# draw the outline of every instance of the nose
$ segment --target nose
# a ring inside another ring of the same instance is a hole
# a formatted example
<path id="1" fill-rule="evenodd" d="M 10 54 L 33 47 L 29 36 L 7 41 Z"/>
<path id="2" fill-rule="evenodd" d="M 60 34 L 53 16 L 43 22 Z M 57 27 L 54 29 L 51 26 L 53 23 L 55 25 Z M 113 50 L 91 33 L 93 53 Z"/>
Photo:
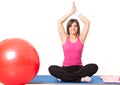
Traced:
<path id="1" fill-rule="evenodd" d="M 75 26 L 71 26 L 71 28 L 75 28 Z"/>

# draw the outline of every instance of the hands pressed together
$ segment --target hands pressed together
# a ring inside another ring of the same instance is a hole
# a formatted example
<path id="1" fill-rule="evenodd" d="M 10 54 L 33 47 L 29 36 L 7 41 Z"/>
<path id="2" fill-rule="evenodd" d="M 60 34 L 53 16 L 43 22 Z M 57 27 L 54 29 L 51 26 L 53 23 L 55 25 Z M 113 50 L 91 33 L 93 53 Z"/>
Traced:
<path id="1" fill-rule="evenodd" d="M 72 11 L 71 9 L 72 13 L 78 12 L 77 11 L 74 1 L 72 5 Z"/>

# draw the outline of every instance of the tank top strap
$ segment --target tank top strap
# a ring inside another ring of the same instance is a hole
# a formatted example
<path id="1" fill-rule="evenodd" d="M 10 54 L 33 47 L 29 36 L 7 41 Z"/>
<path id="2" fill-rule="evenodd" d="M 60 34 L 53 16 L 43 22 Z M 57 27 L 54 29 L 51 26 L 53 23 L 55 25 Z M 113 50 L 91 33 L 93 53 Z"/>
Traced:
<path id="1" fill-rule="evenodd" d="M 66 38 L 65 44 L 66 43 L 70 42 L 70 37 L 68 35 Z"/>

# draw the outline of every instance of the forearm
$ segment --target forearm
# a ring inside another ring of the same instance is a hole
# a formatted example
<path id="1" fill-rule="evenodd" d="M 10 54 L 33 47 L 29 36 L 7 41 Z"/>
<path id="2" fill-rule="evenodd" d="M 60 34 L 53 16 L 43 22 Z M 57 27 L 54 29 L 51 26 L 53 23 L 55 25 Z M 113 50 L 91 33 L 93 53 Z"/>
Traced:
<path id="1" fill-rule="evenodd" d="M 64 23 L 68 17 L 69 17 L 74 13 L 72 11 L 68 13 L 62 17 L 57 21 L 60 23 Z"/>
<path id="2" fill-rule="evenodd" d="M 82 20 L 82 22 L 85 24 L 90 24 L 90 22 L 86 17 L 81 14 L 80 13 L 78 17 Z"/>

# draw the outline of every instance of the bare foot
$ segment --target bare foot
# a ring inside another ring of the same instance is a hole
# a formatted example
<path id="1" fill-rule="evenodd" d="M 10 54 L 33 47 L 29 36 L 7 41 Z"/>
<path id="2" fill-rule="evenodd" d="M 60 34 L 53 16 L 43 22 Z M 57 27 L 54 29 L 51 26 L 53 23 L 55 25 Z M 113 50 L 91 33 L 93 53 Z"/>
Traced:
<path id="1" fill-rule="evenodd" d="M 81 82 L 91 82 L 91 77 L 87 76 L 82 78 L 81 77 Z"/>
<path id="2" fill-rule="evenodd" d="M 60 82 L 62 80 L 60 79 L 56 79 Z"/>

